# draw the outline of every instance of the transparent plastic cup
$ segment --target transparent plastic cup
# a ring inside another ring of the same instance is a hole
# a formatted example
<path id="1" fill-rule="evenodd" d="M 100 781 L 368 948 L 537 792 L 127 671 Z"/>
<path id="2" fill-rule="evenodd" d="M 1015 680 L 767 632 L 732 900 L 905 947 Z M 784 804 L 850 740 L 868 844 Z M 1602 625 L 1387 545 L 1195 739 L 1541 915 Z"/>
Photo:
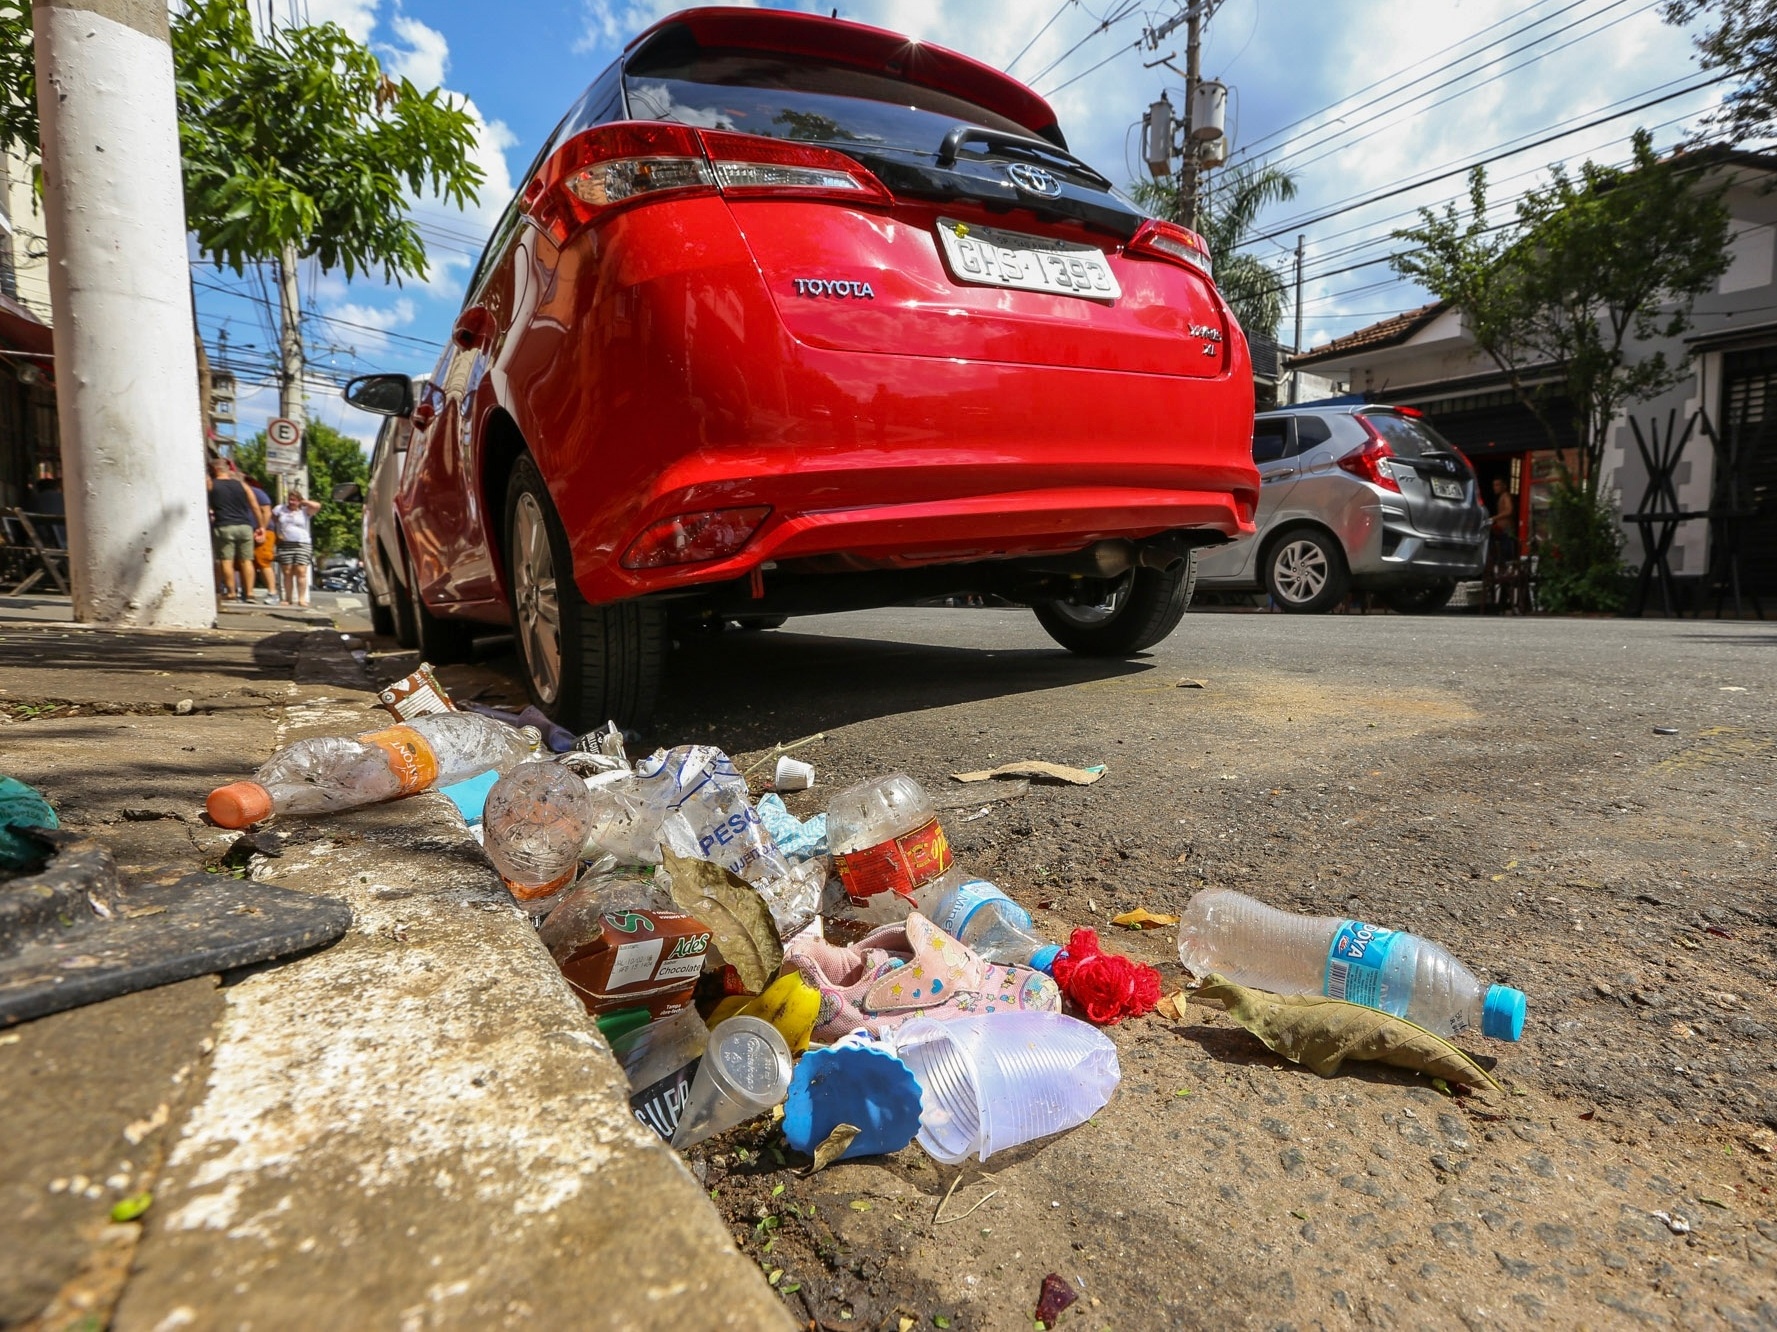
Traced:
<path id="1" fill-rule="evenodd" d="M 758 1018 L 739 1016 L 722 1021 L 711 1031 L 709 1045 L 696 1073 L 671 1144 L 680 1151 L 768 1111 L 785 1100 L 792 1075 L 792 1057 L 783 1036 L 770 1024 Z"/>
<path id="2" fill-rule="evenodd" d="M 912 1070 L 921 1087 L 921 1127 L 917 1140 L 937 1161 L 957 1165 L 972 1155 L 983 1162 L 994 1153 L 1077 1126 L 1107 1104 L 1121 1077 L 1113 1042 L 1089 1024 L 1055 1013 L 1023 1011 L 940 1021 L 919 1017 L 884 1035 L 882 1042 Z"/>

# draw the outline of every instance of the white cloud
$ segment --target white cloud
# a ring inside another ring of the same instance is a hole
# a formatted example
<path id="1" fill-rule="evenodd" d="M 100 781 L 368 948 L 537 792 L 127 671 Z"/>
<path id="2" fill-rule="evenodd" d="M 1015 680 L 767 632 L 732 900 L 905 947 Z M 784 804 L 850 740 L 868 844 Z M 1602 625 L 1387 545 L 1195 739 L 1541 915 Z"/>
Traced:
<path id="1" fill-rule="evenodd" d="M 449 68 L 449 48 L 447 40 L 441 32 L 410 16 L 396 12 L 389 21 L 404 47 L 387 46 L 383 48 L 387 55 L 386 66 L 394 77 L 407 79 L 423 92 L 443 85 Z"/>
<path id="2" fill-rule="evenodd" d="M 304 0 L 303 9 L 306 22 L 317 25 L 328 22 L 336 23 L 358 42 L 367 42 L 375 26 L 379 0 Z"/>

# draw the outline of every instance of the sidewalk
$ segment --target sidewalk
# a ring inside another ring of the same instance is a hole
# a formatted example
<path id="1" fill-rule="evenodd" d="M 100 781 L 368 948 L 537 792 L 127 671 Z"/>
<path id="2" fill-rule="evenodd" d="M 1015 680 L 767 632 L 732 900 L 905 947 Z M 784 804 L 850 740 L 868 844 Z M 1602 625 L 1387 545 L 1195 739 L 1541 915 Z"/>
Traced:
<path id="1" fill-rule="evenodd" d="M 0 1327 L 159 1329 L 555 1326 L 787 1327 L 789 1317 L 676 1156 L 628 1114 L 624 1081 L 597 1033 L 443 797 L 429 796 L 299 826 L 277 859 L 252 858 L 253 877 L 349 902 L 356 924 L 339 945 L 291 962 L 156 989 L 0 1031 Z M 7 597 L 0 606 L 0 770 L 42 788 L 68 826 L 102 839 L 125 869 L 218 867 L 237 837 L 201 821 L 201 800 L 214 784 L 249 772 L 277 745 L 304 734 L 364 730 L 380 718 L 352 638 L 272 611 L 234 611 L 212 632 L 115 633 L 21 619 L 30 609 Z M 110 1224 L 112 1205 L 146 1191 L 155 1201 L 140 1223 Z"/>

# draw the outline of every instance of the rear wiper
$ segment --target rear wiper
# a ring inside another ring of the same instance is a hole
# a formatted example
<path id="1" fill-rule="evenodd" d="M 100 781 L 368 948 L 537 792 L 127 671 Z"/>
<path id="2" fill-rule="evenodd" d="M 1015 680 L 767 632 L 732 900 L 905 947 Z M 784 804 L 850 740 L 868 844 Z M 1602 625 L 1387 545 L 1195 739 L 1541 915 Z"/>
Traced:
<path id="1" fill-rule="evenodd" d="M 1108 191 L 1113 189 L 1112 182 L 1073 155 L 1041 139 L 965 124 L 956 126 L 945 135 L 937 154 L 937 166 L 945 167 L 953 166 L 964 143 L 981 142 L 992 151 L 1010 151 L 1015 155 L 1029 155 L 1054 164 L 1067 173 L 1084 177 L 1099 188 Z"/>

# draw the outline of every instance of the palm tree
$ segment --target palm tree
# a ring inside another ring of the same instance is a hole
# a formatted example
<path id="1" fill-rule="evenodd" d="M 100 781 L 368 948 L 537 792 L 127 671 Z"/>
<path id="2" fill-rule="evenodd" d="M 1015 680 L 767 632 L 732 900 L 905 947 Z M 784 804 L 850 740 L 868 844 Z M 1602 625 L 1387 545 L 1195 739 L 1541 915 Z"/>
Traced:
<path id="1" fill-rule="evenodd" d="M 1295 179 L 1283 170 L 1254 159 L 1226 170 L 1200 198 L 1197 229 L 1207 242 L 1215 264 L 1215 281 L 1246 333 L 1275 339 L 1283 316 L 1285 279 L 1281 272 L 1239 248 L 1252 232 L 1258 215 L 1269 205 L 1296 197 Z M 1146 180 L 1131 186 L 1136 203 L 1155 216 L 1178 222 L 1182 212 L 1176 184 L 1169 180 Z"/>

